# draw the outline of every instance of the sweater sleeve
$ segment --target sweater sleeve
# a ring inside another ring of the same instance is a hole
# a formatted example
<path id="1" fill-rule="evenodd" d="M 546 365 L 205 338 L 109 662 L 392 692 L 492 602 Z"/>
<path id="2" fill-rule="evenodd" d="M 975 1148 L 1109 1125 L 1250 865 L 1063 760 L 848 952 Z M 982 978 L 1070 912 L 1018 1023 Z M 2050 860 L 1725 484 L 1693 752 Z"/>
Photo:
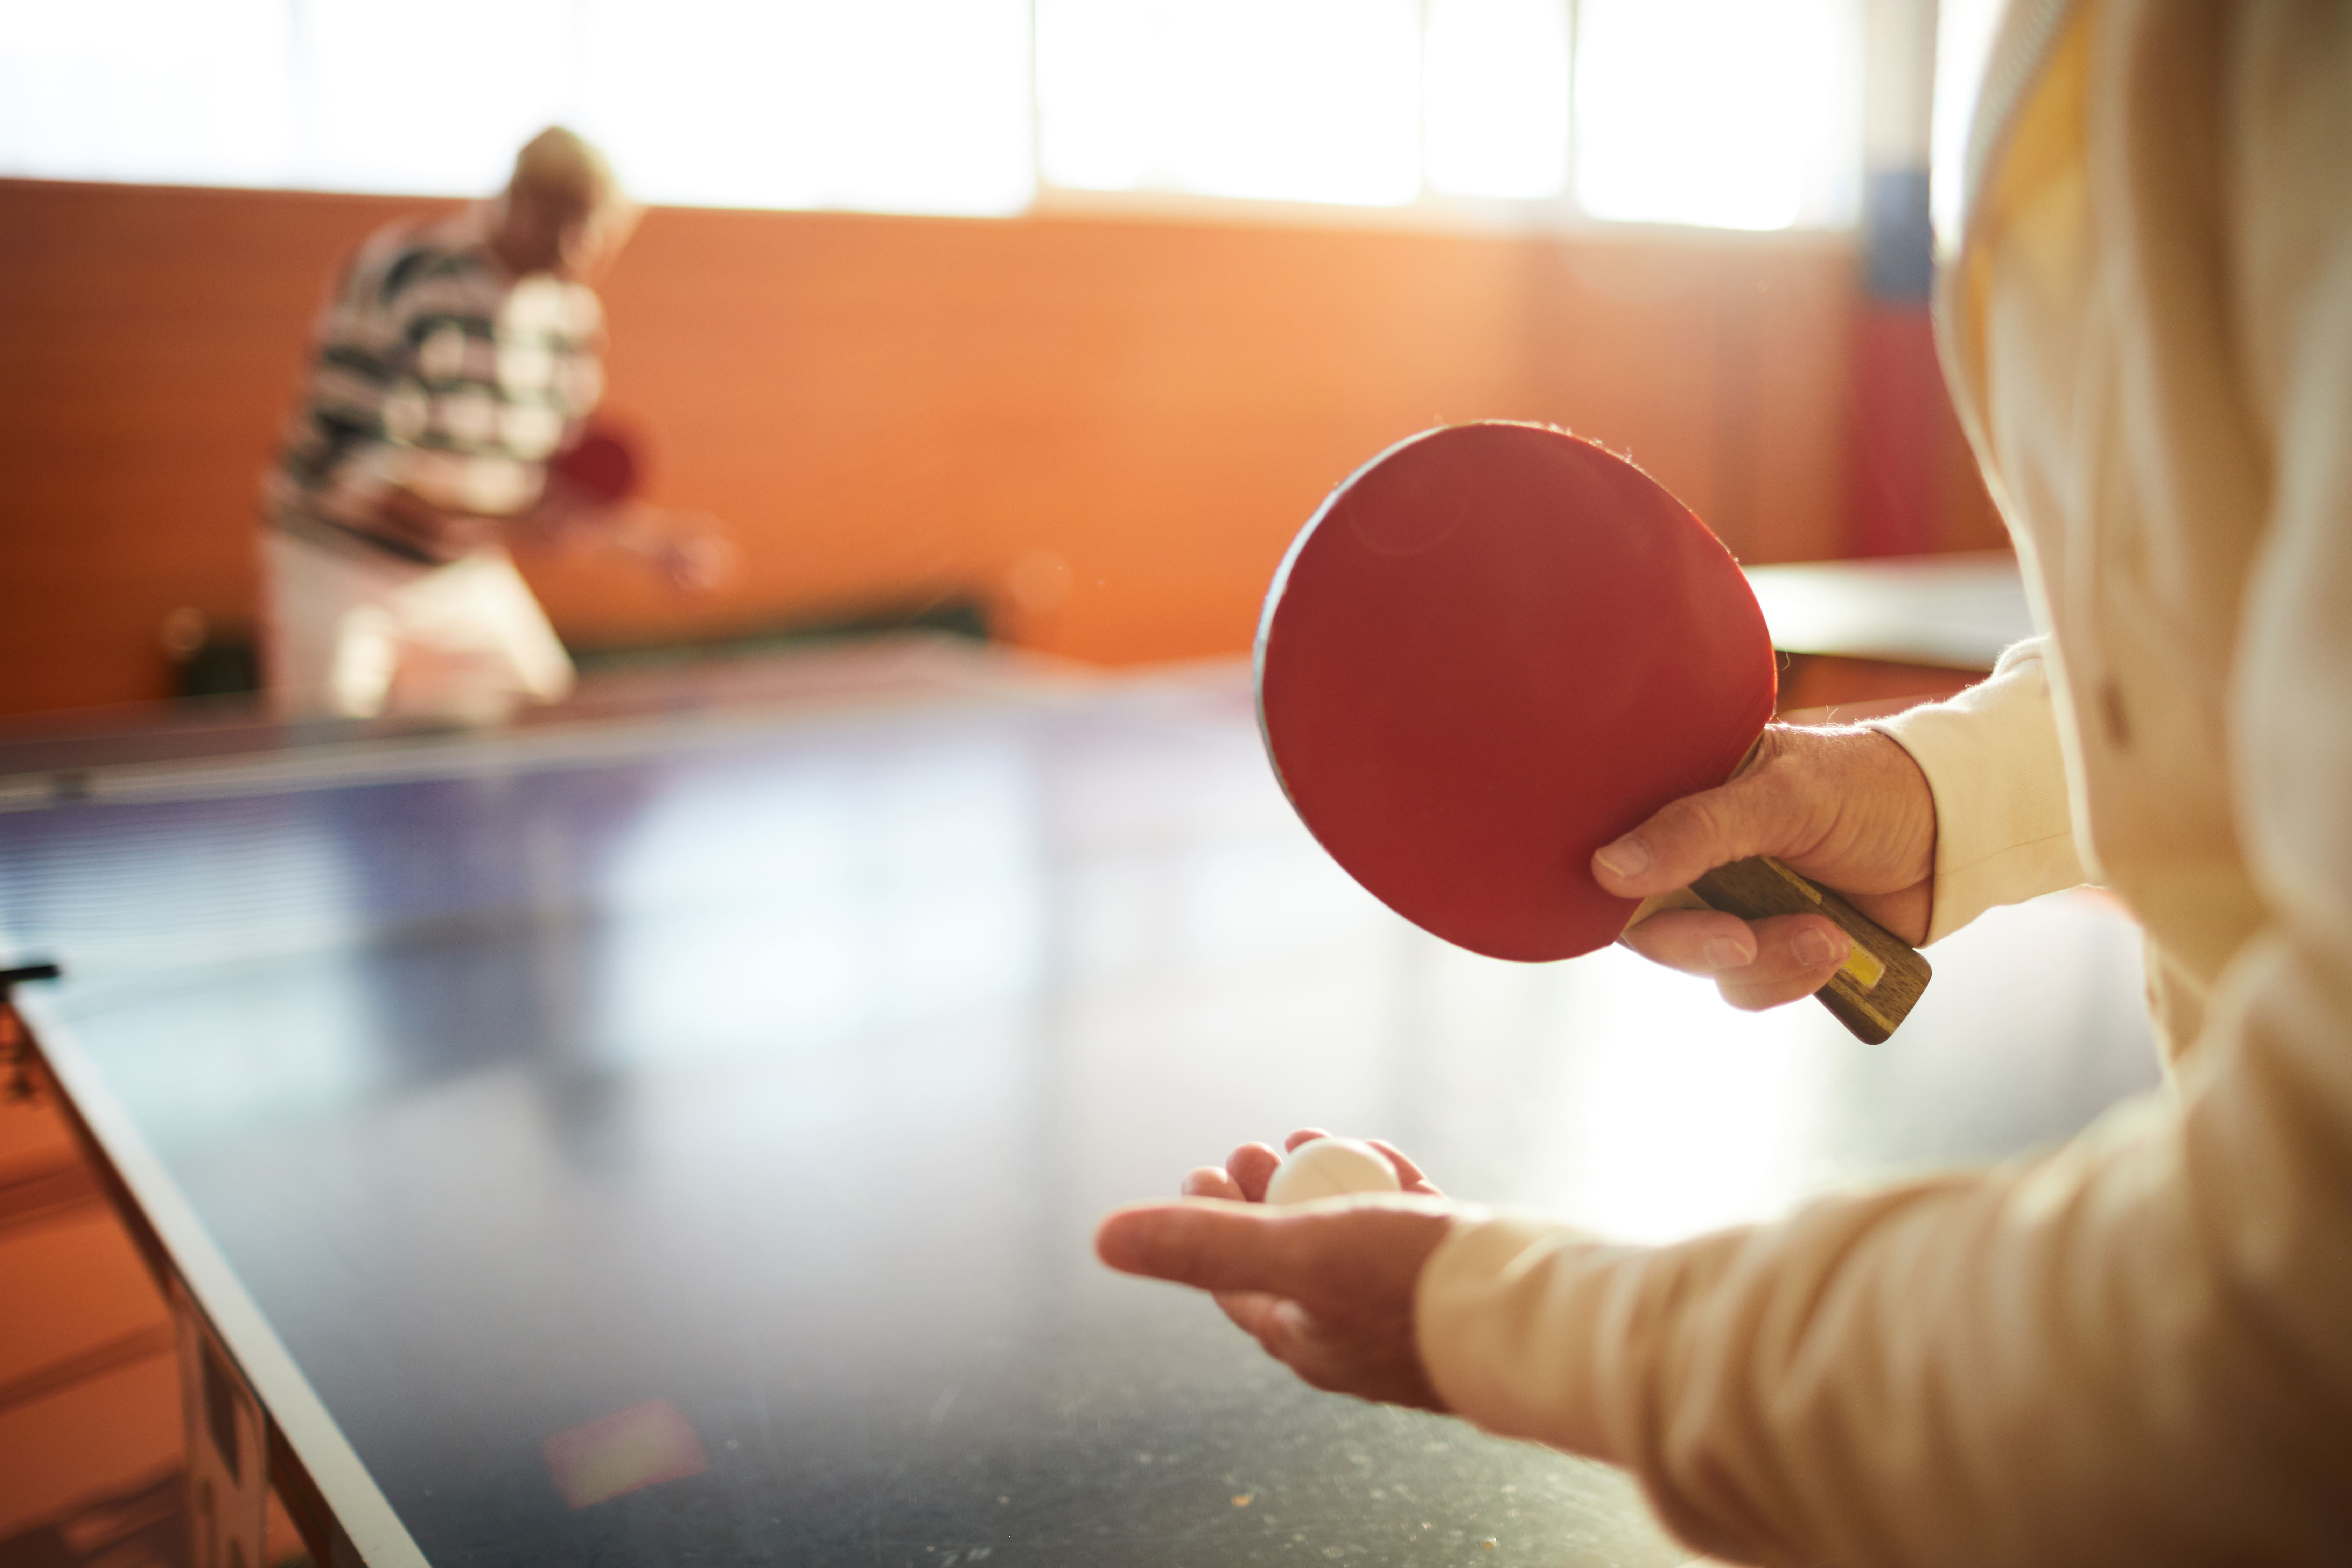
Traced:
<path id="1" fill-rule="evenodd" d="M 2352 8 L 2272 0 L 2228 10 L 2226 68 L 2240 296 L 2228 308 L 2247 384 L 2271 444 L 2264 532 L 2240 615 L 2228 726 L 2239 830 L 2263 916 L 2216 973 L 2201 1031 L 2170 1092 L 2123 1106 L 2060 1149 L 2001 1166 L 1821 1201 L 1784 1221 L 1654 1249 L 1607 1246 L 1527 1216 L 1466 1215 L 1431 1258 L 1419 1282 L 1417 1335 L 1435 1388 L 1470 1420 L 1629 1467 L 1670 1529 L 1705 1552 L 1747 1562 L 2064 1565 L 2352 1562 L 2352 205 L 2343 195 L 2352 133 Z M 1905 736 L 1927 754 L 1940 805 L 1952 774 L 1931 719 Z"/>
<path id="2" fill-rule="evenodd" d="M 1871 725 L 1902 745 L 1927 775 L 1937 818 L 1931 924 L 1926 941 L 1933 942 L 1970 922 L 1989 908 L 2020 901 L 2081 883 L 2085 878 L 2074 847 L 2069 795 L 2041 638 L 2010 647 L 1988 679 L 1944 702 L 1924 705 Z"/>

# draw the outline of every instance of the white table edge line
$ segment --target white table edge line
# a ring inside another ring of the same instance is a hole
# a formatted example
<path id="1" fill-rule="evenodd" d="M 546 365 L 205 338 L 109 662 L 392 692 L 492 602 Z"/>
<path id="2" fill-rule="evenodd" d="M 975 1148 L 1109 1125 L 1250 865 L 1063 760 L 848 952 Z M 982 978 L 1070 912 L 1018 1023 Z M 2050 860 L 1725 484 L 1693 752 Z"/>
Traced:
<path id="1" fill-rule="evenodd" d="M 13 1001 L 38 1042 L 38 1049 L 154 1230 L 188 1289 L 201 1306 L 358 1552 L 370 1568 L 429 1568 L 428 1562 L 186 1199 L 49 1003 L 19 991 Z"/>

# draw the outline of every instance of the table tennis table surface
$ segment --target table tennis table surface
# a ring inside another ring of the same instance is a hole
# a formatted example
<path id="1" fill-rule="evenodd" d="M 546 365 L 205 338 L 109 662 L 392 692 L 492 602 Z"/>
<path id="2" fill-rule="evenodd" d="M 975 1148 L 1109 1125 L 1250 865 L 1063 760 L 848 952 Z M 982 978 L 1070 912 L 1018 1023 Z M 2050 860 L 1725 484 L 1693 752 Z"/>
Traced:
<path id="1" fill-rule="evenodd" d="M 1086 679 L 985 652 L 909 642 L 805 656 L 780 683 L 639 679 L 636 697 L 499 737 L 370 732 L 326 745 L 45 751 L 0 791 L 0 943 L 62 959 L 66 981 L 19 995 L 46 1059 L 138 1218 L 250 1380 L 345 1551 L 371 1563 L 1664 1563 L 1682 1561 L 1621 1476 L 1589 1462 L 1298 1386 L 1198 1296 L 1104 1271 L 1088 1247 L 1096 1218 L 1247 1141 L 1308 1124 L 1394 1138 L 1463 1197 L 1537 1206 L 1639 1240 L 1776 1215 L 1826 1186 L 2053 1141 L 2151 1080 L 2134 928 L 2084 896 L 2002 910 L 1936 948 L 1937 984 L 1893 1042 L 1864 1047 L 1811 1005 L 1750 1016 L 1616 950 L 1559 966 L 1502 964 L 1450 949 L 1400 921 L 1347 880 L 1295 821 L 1264 763 L 1241 667 Z M 585 1496 L 562 1456 L 616 1421 L 650 1432 L 652 1483 Z"/>

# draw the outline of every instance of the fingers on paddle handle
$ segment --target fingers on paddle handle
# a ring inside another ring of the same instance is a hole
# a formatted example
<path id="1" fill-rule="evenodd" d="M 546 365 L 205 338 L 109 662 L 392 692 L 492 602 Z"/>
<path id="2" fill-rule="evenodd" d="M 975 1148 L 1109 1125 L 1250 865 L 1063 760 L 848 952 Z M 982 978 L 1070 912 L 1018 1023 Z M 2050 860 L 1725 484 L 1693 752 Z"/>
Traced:
<path id="1" fill-rule="evenodd" d="M 1822 887 L 1769 857 L 1755 857 L 1717 868 L 1693 881 L 1692 889 L 1710 908 L 1748 920 L 1796 913 L 1823 913 L 1848 933 L 1853 944 L 1848 960 L 1815 996 L 1850 1032 L 1869 1044 L 1884 1041 L 1899 1026 L 1926 989 L 1933 971 L 1923 955 L 1864 915 L 1836 892 Z"/>

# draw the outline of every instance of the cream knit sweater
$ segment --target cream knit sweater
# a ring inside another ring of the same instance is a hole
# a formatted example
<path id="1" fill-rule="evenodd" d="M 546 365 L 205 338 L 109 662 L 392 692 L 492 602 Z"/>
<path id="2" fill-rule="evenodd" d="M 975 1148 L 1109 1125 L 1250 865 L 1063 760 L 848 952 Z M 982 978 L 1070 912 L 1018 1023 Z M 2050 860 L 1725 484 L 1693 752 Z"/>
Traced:
<path id="1" fill-rule="evenodd" d="M 2013 651 L 1985 686 L 1885 726 L 1923 765 L 1938 809 L 1934 932 L 2088 876 L 2126 899 L 2147 930 L 2151 998 L 2171 1069 L 2168 1091 L 2117 1110 L 2054 1153 L 1815 1205 L 1788 1221 L 1657 1249 L 1605 1247 L 1535 1218 L 1466 1215 L 1422 1275 L 1417 1333 L 1436 1388 L 1472 1421 L 1630 1467 L 1669 1526 L 1702 1550 L 1748 1562 L 1981 1565 L 2352 1562 L 2352 5 L 2338 0 L 2088 0 L 2021 6 L 1994 52 L 1967 224 L 1939 300 L 1948 375 L 2033 582 L 2046 637 Z"/>

